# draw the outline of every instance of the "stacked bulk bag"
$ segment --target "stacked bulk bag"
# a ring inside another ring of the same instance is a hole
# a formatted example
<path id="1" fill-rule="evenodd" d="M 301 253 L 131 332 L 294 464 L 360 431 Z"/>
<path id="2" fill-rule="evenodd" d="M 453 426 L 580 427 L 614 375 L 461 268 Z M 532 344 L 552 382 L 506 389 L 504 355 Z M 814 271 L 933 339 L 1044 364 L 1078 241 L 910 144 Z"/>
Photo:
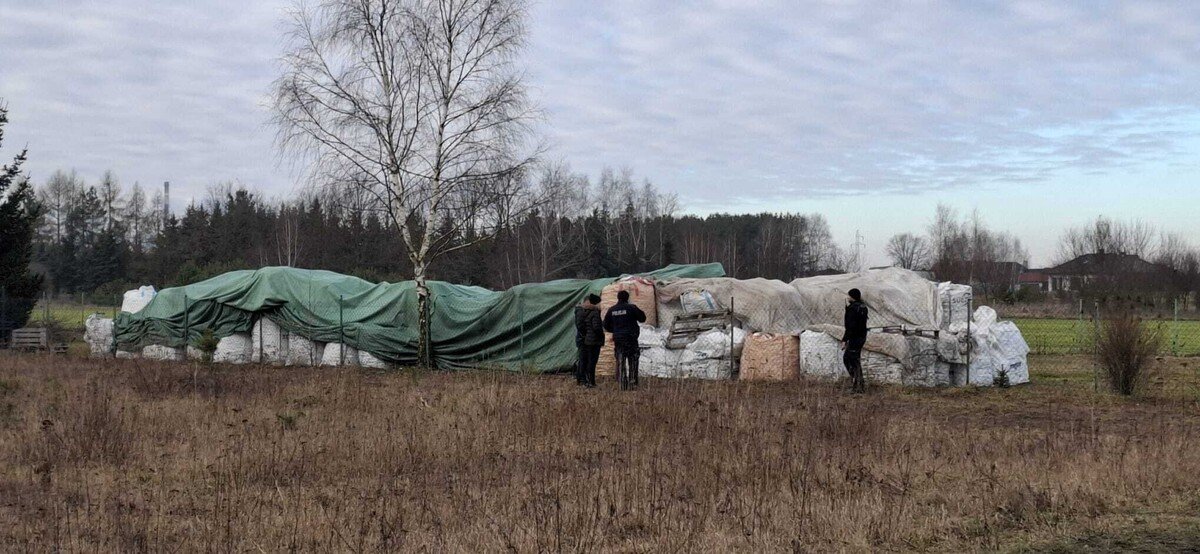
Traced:
<path id="1" fill-rule="evenodd" d="M 617 303 L 617 297 L 620 291 L 628 291 L 630 296 L 630 302 L 640 308 L 646 315 L 647 319 L 645 323 L 650 326 L 657 326 L 657 301 L 654 281 L 640 277 L 632 276 L 623 278 L 607 286 L 602 290 L 600 306 L 601 318 L 605 315 L 609 309 Z M 605 343 L 601 350 L 596 369 L 596 375 L 615 376 L 616 372 L 615 350 L 611 334 L 605 332 Z"/>
<path id="2" fill-rule="evenodd" d="M 107 357 L 113 350 L 113 320 L 110 318 L 105 318 L 98 314 L 92 314 L 87 319 L 85 323 L 85 341 L 89 346 L 90 352 L 92 357 Z"/>
<path id="3" fill-rule="evenodd" d="M 219 339 L 217 346 L 213 354 L 213 363 L 241 364 L 246 364 L 251 362 L 253 353 L 252 349 L 253 343 L 251 334 L 247 333 L 236 333 Z"/>
<path id="4" fill-rule="evenodd" d="M 258 317 L 252 329 L 251 338 L 252 342 L 251 349 L 251 362 L 256 363 L 283 365 L 287 359 L 288 345 L 288 334 L 278 324 L 266 317 Z"/>
<path id="5" fill-rule="evenodd" d="M 800 351 L 799 336 L 788 334 L 760 333 L 751 334 L 746 340 L 742 353 L 739 378 L 746 380 L 766 380 L 779 381 L 795 379 L 799 373 Z"/>
<path id="6" fill-rule="evenodd" d="M 155 288 L 149 284 L 144 286 L 125 292 L 122 301 L 121 311 L 133 314 L 139 312 L 153 300 L 157 293 Z"/>
<path id="7" fill-rule="evenodd" d="M 325 344 L 320 361 L 320 366 L 340 366 L 357 367 L 359 364 L 359 351 L 348 345 L 334 342 Z"/>
<path id="8" fill-rule="evenodd" d="M 325 344 L 317 342 L 296 334 L 290 334 L 288 341 L 287 355 L 285 361 L 285 365 L 292 366 L 317 366 L 321 361 L 324 345 Z"/>

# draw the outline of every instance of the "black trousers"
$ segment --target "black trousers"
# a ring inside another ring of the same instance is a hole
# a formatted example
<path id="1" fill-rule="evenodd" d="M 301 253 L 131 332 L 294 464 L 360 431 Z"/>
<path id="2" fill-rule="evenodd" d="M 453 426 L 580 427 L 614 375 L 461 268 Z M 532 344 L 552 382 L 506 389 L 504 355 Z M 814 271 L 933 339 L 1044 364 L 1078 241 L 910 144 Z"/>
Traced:
<path id="1" fill-rule="evenodd" d="M 843 362 L 851 379 L 853 391 L 860 392 L 865 390 L 865 380 L 863 374 L 861 363 L 861 359 L 862 349 L 865 343 L 865 340 L 852 340 L 847 342 L 843 357 Z"/>
<path id="2" fill-rule="evenodd" d="M 588 385 L 595 385 L 595 372 L 601 348 L 601 345 L 579 345 L 579 356 L 576 368 L 576 373 L 577 383 Z"/>
<path id="3" fill-rule="evenodd" d="M 628 385 L 633 386 L 637 385 L 639 380 L 639 365 L 640 351 L 636 339 L 632 341 L 616 341 L 614 344 L 617 366 L 617 377 L 619 381 L 623 370 L 626 372 Z"/>

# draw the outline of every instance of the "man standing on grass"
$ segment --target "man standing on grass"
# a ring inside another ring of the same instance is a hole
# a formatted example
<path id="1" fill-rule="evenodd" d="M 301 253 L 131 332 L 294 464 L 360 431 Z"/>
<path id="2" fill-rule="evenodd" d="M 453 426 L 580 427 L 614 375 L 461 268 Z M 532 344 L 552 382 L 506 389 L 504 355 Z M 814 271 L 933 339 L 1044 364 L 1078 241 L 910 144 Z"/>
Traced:
<path id="1" fill-rule="evenodd" d="M 862 371 L 861 360 L 861 353 L 867 337 L 868 309 L 862 301 L 861 292 L 856 288 L 848 291 L 849 301 L 845 309 L 844 323 L 845 331 L 841 343 L 844 352 L 843 361 L 852 382 L 852 391 L 856 393 L 865 392 L 865 382 Z"/>
<path id="2" fill-rule="evenodd" d="M 626 378 L 620 381 L 623 389 L 638 386 L 638 367 L 639 359 L 638 338 L 640 334 L 639 324 L 646 321 L 646 314 L 637 306 L 629 302 L 629 292 L 623 290 L 618 293 L 618 303 L 609 309 L 603 320 L 603 328 L 613 334 L 614 348 L 616 356 L 618 380 L 624 374 Z"/>
<path id="3" fill-rule="evenodd" d="M 591 388 L 595 386 L 595 371 L 600 351 L 604 343 L 604 330 L 599 308 L 600 298 L 594 294 L 589 294 L 585 299 L 575 310 L 575 322 L 577 333 L 576 340 L 579 354 L 576 371 L 577 384 Z"/>

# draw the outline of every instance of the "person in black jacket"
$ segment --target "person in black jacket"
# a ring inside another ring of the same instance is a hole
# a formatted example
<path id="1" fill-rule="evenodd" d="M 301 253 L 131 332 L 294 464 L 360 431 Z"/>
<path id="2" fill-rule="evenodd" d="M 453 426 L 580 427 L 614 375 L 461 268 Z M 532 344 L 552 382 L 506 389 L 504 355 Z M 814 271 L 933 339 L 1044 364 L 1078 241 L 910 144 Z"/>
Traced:
<path id="1" fill-rule="evenodd" d="M 575 308 L 576 342 L 579 354 L 576 369 L 577 384 L 590 388 L 595 386 L 595 371 L 601 348 L 604 343 L 604 330 L 599 308 L 600 298 L 594 294 L 589 294 L 581 304 Z"/>
<path id="2" fill-rule="evenodd" d="M 618 293 L 618 301 L 605 315 L 603 322 L 604 329 L 612 333 L 617 365 L 617 373 L 622 389 L 638 386 L 638 367 L 639 359 L 638 338 L 640 334 L 639 323 L 646 322 L 646 314 L 637 306 L 629 302 L 629 292 L 623 290 Z"/>
<path id="3" fill-rule="evenodd" d="M 865 391 L 865 381 L 862 370 L 861 361 L 861 353 L 867 337 L 868 309 L 862 301 L 861 292 L 856 288 L 847 292 L 850 300 L 845 309 L 844 323 L 845 331 L 841 343 L 844 351 L 843 362 L 851 378 L 853 392 L 860 393 Z"/>

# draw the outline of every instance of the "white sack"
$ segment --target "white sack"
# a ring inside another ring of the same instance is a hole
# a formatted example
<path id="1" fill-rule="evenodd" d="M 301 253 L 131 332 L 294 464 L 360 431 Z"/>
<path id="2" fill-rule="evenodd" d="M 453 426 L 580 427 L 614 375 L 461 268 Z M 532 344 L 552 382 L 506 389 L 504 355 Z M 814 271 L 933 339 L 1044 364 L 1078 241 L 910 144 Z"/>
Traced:
<path id="1" fill-rule="evenodd" d="M 640 330 L 638 340 L 638 347 L 644 349 L 651 348 L 664 347 L 666 338 L 669 334 L 669 330 L 665 329 L 659 329 L 650 325 L 643 323 L 639 324 Z"/>
<path id="2" fill-rule="evenodd" d="M 980 306 L 975 311 L 972 317 L 972 332 L 988 332 L 990 328 L 998 319 L 998 315 L 992 307 L 984 306 Z"/>
<path id="3" fill-rule="evenodd" d="M 278 324 L 266 317 L 259 317 L 253 326 L 251 336 L 252 341 L 251 354 L 251 362 L 256 363 L 262 363 L 280 365 L 284 363 L 287 357 L 288 335 Z"/>
<path id="4" fill-rule="evenodd" d="M 800 336 L 800 375 L 806 375 L 822 379 L 839 379 L 847 376 L 842 359 L 842 351 L 837 340 L 825 332 L 813 331 L 804 331 Z"/>
<path id="5" fill-rule="evenodd" d="M 148 359 L 166 361 L 182 361 L 184 358 L 184 349 L 181 347 L 173 347 L 158 345 L 147 345 L 142 350 L 142 357 Z"/>
<path id="6" fill-rule="evenodd" d="M 291 366 L 315 366 L 320 363 L 324 346 L 323 343 L 316 342 L 297 334 L 290 334 L 288 341 L 288 348 L 286 360 L 286 365 Z"/>
<path id="7" fill-rule="evenodd" d="M 369 352 L 361 350 L 357 352 L 358 361 L 358 365 L 363 368 L 380 369 L 392 369 L 394 368 L 393 364 L 382 360 Z"/>
<path id="8" fill-rule="evenodd" d="M 1030 350 L 1027 344 L 1016 325 L 1010 321 L 1003 321 L 994 325 L 992 329 L 1009 382 L 1012 385 L 1028 383 L 1030 379 L 1027 358 Z"/>
<path id="9" fill-rule="evenodd" d="M 340 366 L 357 367 L 359 364 L 359 352 L 353 347 L 339 343 L 333 342 L 326 344 L 323 350 L 320 365 L 323 366 Z"/>
<path id="10" fill-rule="evenodd" d="M 240 364 L 250 363 L 252 359 L 252 336 L 248 333 L 235 333 L 235 334 L 219 339 L 217 346 L 213 354 L 213 362 L 217 363 Z"/>
<path id="11" fill-rule="evenodd" d="M 960 324 L 964 325 L 971 316 L 970 307 L 973 296 L 973 290 L 971 286 L 947 282 L 937 283 L 937 290 L 939 305 L 939 329 L 950 329 L 951 325 Z"/>
<path id="12" fill-rule="evenodd" d="M 680 295 L 681 308 L 685 314 L 696 314 L 716 312 L 722 309 L 713 296 L 709 291 L 702 289 L 697 289 L 684 292 Z"/>
<path id="13" fill-rule="evenodd" d="M 879 384 L 902 384 L 904 380 L 904 367 L 897 359 L 885 354 L 863 350 L 860 359 L 864 377 L 868 383 Z"/>
<path id="14" fill-rule="evenodd" d="M 683 350 L 673 350 L 660 346 L 643 349 L 640 353 L 639 362 L 639 374 L 659 378 L 678 378 L 678 366 Z"/>
<path id="15" fill-rule="evenodd" d="M 85 341 L 89 346 L 92 357 L 104 357 L 109 355 L 112 351 L 114 345 L 113 340 L 114 329 L 112 319 L 103 317 L 99 314 L 91 314 L 85 322 Z"/>
<path id="16" fill-rule="evenodd" d="M 136 313 L 149 304 L 156 294 L 155 288 L 149 284 L 144 286 L 125 292 L 123 296 L 121 311 L 129 313 Z"/>

